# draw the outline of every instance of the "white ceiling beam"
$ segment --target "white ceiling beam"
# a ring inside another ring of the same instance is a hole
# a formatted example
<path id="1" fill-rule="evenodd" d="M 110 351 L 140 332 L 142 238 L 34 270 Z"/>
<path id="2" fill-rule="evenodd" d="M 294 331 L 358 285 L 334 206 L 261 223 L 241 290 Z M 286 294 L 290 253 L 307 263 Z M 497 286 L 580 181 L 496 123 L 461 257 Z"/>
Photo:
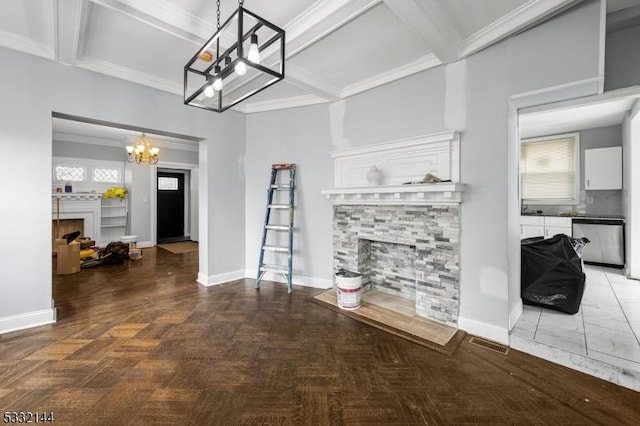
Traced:
<path id="1" fill-rule="evenodd" d="M 215 33 L 217 29 L 215 25 L 190 14 L 183 9 L 165 0 L 90 0 L 91 2 L 118 12 L 177 37 L 193 42 L 194 45 L 201 46 Z"/>
<path id="2" fill-rule="evenodd" d="M 81 37 L 84 36 L 85 26 L 88 7 L 87 0 L 65 0 L 57 2 L 56 37 L 56 60 L 67 65 L 74 65 L 79 51 Z"/>
<path id="3" fill-rule="evenodd" d="M 0 45 L 11 49 L 42 57 L 49 59 L 55 59 L 55 42 L 56 36 L 55 32 L 56 10 L 56 5 L 54 1 L 46 1 L 42 2 L 30 1 L 24 1 L 19 3 L 24 10 L 24 15 L 30 17 L 38 17 L 42 16 L 42 20 L 33 18 L 29 21 L 31 25 L 29 29 L 38 29 L 46 36 L 40 40 L 29 34 L 24 35 L 13 32 L 0 29 Z"/>
<path id="4" fill-rule="evenodd" d="M 408 28 L 423 38 L 429 45 L 437 57 L 444 63 L 454 62 L 460 58 L 460 53 L 462 49 L 462 38 L 436 0 L 384 0 L 384 2 Z"/>
<path id="5" fill-rule="evenodd" d="M 293 56 L 315 43 L 362 14 L 381 2 L 383 0 L 324 0 L 316 3 L 284 27 L 287 34 L 287 57 Z"/>
<path id="6" fill-rule="evenodd" d="M 558 13 L 583 0 L 530 0 L 520 7 L 505 15 L 496 21 L 475 33 L 463 41 L 464 46 L 461 52 L 461 57 L 466 57 L 483 49 L 517 32 L 525 29 L 537 24 L 553 15 Z"/>

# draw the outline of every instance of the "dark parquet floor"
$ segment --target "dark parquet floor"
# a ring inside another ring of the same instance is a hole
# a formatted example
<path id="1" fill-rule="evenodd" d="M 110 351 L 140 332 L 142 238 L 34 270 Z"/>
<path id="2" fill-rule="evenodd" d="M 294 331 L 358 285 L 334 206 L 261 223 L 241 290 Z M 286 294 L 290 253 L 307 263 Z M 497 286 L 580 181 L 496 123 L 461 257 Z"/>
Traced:
<path id="1" fill-rule="evenodd" d="M 452 356 L 441 354 L 360 323 L 309 301 L 318 290 L 297 287 L 290 297 L 284 285 L 265 282 L 257 293 L 252 279 L 206 289 L 196 284 L 197 258 L 193 253 L 177 255 L 161 250 L 145 249 L 143 260 L 123 265 L 97 267 L 74 275 L 54 277 L 54 294 L 59 313 L 58 324 L 0 335 L 0 408 L 4 411 L 53 411 L 56 424 L 112 424 L 328 425 L 549 424 L 637 424 L 640 417 L 640 394 L 512 350 L 507 356 L 463 342 Z"/>

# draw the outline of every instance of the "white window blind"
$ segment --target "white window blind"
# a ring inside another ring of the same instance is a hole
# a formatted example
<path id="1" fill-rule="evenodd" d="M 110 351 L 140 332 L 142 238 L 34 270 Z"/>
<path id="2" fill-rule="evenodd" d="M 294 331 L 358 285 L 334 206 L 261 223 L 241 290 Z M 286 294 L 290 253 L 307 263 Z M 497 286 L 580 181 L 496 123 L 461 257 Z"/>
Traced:
<path id="1" fill-rule="evenodd" d="M 566 136 L 562 137 L 551 137 L 522 142 L 521 147 L 520 169 L 521 185 L 521 195 L 524 200 L 561 204 L 566 203 L 573 204 L 577 203 L 578 193 L 577 182 L 577 158 L 576 154 L 578 147 L 577 136 Z"/>

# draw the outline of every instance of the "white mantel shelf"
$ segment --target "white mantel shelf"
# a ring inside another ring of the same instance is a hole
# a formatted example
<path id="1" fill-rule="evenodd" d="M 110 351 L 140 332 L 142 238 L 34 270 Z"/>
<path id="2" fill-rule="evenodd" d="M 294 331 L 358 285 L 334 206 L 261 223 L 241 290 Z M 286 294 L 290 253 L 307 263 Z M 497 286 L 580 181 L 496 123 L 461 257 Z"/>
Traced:
<path id="1" fill-rule="evenodd" d="M 52 193 L 53 200 L 57 198 L 63 201 L 69 200 L 76 201 L 91 201 L 98 200 L 102 198 L 102 194 L 98 193 Z"/>
<path id="2" fill-rule="evenodd" d="M 463 184 L 457 183 L 445 182 L 441 183 L 397 185 L 389 185 L 358 187 L 325 189 L 320 192 L 335 204 L 362 205 L 422 205 L 445 204 L 458 204 L 462 202 Z"/>

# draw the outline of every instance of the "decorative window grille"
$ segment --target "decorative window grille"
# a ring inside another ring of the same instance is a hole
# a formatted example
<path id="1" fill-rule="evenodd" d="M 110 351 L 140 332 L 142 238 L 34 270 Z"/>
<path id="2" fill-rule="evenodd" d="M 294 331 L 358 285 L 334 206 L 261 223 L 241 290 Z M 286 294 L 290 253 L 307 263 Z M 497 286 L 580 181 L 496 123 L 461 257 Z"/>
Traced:
<path id="1" fill-rule="evenodd" d="M 93 168 L 93 181 L 96 182 L 112 183 L 116 183 L 120 182 L 119 173 L 119 169 L 107 168 Z"/>
<path id="2" fill-rule="evenodd" d="M 175 191 L 179 189 L 178 186 L 178 179 L 173 177 L 158 177 L 158 189 L 161 190 L 170 190 Z"/>
<path id="3" fill-rule="evenodd" d="M 59 165 L 55 167 L 56 180 L 61 181 L 68 181 L 79 182 L 85 180 L 85 171 L 84 167 L 62 166 Z"/>

